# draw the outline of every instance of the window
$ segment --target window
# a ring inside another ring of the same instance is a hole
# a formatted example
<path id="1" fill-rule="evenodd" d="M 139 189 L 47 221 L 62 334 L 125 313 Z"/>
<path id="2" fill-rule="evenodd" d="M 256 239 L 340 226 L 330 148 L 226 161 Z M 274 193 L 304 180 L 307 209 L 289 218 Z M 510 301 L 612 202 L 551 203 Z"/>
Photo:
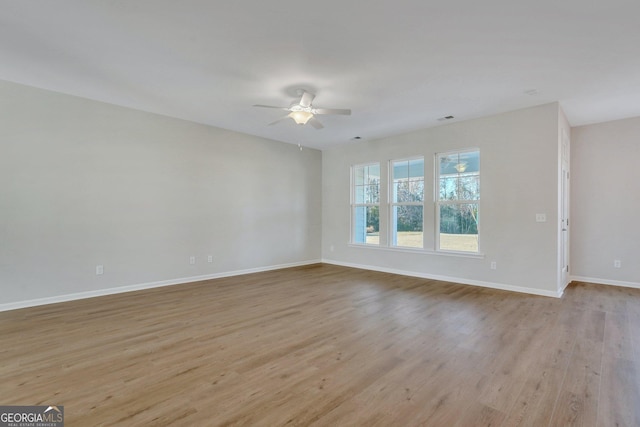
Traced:
<path id="1" fill-rule="evenodd" d="M 368 244 L 379 244 L 379 239 L 380 183 L 380 163 L 361 165 L 352 167 L 352 239 L 353 243 Z"/>
<path id="2" fill-rule="evenodd" d="M 436 241 L 438 250 L 464 252 L 479 252 L 479 230 L 480 173 L 480 153 L 476 150 L 454 152 L 437 154 L 436 169 L 436 178 L 439 188 L 436 203 L 437 233 Z"/>
<path id="3" fill-rule="evenodd" d="M 423 248 L 423 220 L 424 198 L 424 158 L 391 161 L 392 181 L 391 208 L 391 242 L 392 246 Z"/>

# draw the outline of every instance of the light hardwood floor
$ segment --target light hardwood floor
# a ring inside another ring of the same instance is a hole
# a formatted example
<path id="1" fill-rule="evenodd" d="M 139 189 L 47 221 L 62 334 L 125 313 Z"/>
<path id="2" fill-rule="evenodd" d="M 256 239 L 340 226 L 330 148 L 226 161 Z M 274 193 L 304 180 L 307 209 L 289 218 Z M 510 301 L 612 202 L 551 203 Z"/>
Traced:
<path id="1" fill-rule="evenodd" d="M 210 426 L 235 425 L 418 426 L 640 426 L 640 290 L 581 283 L 570 284 L 562 300 L 327 265 L 316 265 L 135 292 L 0 313 L 0 404 L 64 404 L 66 426 Z"/>

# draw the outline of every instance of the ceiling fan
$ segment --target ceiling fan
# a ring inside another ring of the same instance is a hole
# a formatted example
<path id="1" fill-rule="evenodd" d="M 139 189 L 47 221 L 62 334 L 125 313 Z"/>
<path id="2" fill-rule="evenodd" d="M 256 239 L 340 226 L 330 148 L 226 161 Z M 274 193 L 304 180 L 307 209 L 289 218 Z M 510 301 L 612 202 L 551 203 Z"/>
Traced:
<path id="1" fill-rule="evenodd" d="M 302 89 L 298 89 L 297 92 L 301 97 L 299 101 L 295 101 L 288 107 L 282 107 L 257 104 L 253 107 L 272 108 L 284 110 L 290 113 L 269 124 L 273 125 L 289 118 L 293 119 L 298 124 L 303 125 L 308 123 L 316 129 L 321 129 L 324 127 L 320 121 L 314 116 L 319 115 L 351 115 L 351 109 L 335 109 L 315 108 L 312 104 L 315 95 Z"/>

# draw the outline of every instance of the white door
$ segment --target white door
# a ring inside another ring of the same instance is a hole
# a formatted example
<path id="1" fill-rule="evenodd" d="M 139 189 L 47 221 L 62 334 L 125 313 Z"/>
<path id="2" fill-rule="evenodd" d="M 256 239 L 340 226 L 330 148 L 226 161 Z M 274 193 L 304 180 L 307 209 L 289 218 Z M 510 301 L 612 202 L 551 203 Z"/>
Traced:
<path id="1" fill-rule="evenodd" d="M 563 164 L 562 173 L 562 181 L 561 185 L 562 191 L 561 200 L 561 261 L 561 282 L 563 287 L 567 285 L 569 280 L 569 232 L 568 203 L 569 172 Z"/>
<path id="2" fill-rule="evenodd" d="M 570 225 L 569 216 L 569 196 L 570 190 L 569 182 L 570 177 L 569 170 L 569 138 L 565 130 L 562 130 L 561 145 L 561 180 L 560 187 L 561 191 L 560 198 L 560 237 L 559 235 L 560 245 L 560 286 L 564 289 L 569 281 L 569 229 Z"/>

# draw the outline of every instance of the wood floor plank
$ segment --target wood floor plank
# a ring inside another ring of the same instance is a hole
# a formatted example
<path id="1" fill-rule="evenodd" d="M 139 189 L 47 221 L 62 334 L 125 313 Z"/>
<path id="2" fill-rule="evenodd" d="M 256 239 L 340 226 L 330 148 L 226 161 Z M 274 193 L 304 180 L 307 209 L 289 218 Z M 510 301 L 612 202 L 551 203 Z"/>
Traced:
<path id="1" fill-rule="evenodd" d="M 360 425 L 365 426 L 491 426 L 640 425 L 640 290 L 584 283 L 571 283 L 561 300 L 323 264 L 314 265 L 107 296 L 0 313 L 0 405 L 64 404 L 67 426 L 194 426 Z"/>
<path id="2" fill-rule="evenodd" d="M 632 360 L 640 364 L 640 334 L 636 331 L 640 330 L 640 301 L 630 299 L 627 302 L 627 317 L 628 323 L 629 339 L 633 353 Z"/>
<path id="3" fill-rule="evenodd" d="M 553 414 L 551 425 L 571 426 L 575 425 L 586 426 L 597 426 L 598 400 L 602 370 L 602 362 L 604 341 L 605 319 L 605 312 L 589 310 L 582 312 L 582 317 L 577 319 L 577 335 L 571 357 L 559 396 Z"/>
<path id="4" fill-rule="evenodd" d="M 455 425 L 455 427 L 465 427 L 469 426 L 480 427 L 495 427 L 502 426 L 505 420 L 506 416 L 505 414 L 492 408 L 474 401 L 467 409 L 458 420 Z"/>
<path id="5" fill-rule="evenodd" d="M 603 365 L 602 384 L 599 397 L 598 426 L 614 426 L 625 427 L 640 426 L 640 374 L 636 365 L 631 361 L 615 357 L 605 357 Z M 624 394 L 620 394 L 619 390 L 625 390 Z"/>
<path id="6" fill-rule="evenodd" d="M 635 358 L 632 342 L 632 338 L 629 319 L 627 314 L 607 313 L 605 322 L 604 349 L 605 354 L 609 357 L 631 360 Z"/>
<path id="7" fill-rule="evenodd" d="M 509 412 L 509 418 L 504 422 L 503 427 L 520 426 L 536 427 L 549 425 L 558 396 L 562 386 L 576 340 L 577 332 L 574 323 L 578 313 L 574 311 L 565 311 L 559 313 L 554 322 L 546 327 L 540 336 L 542 344 L 537 351 L 536 362 L 531 368 L 524 386 L 514 405 Z"/>

